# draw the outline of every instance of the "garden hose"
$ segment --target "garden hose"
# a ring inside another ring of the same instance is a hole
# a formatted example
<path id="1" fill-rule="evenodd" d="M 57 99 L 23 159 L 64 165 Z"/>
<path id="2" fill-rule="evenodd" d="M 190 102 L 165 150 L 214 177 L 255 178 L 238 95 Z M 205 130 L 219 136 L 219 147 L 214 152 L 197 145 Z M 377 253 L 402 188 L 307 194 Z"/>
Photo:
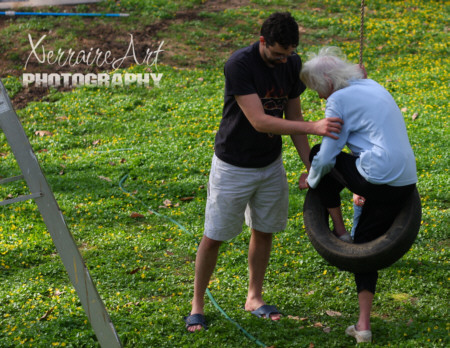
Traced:
<path id="1" fill-rule="evenodd" d="M 56 12 L 26 12 L 6 11 L 1 11 L 0 15 L 11 16 L 71 16 L 94 17 L 128 17 L 129 15 L 130 14 L 117 13 L 119 14 L 103 13 L 78 13 Z"/>
<path id="2" fill-rule="evenodd" d="M 183 231 L 193 236 L 193 234 L 177 221 L 168 216 L 163 215 L 154 210 L 150 208 L 146 207 L 148 210 L 157 216 L 161 217 L 170 221 L 175 224 Z M 123 182 L 128 178 L 128 174 L 126 174 L 119 182 L 119 186 L 122 191 L 138 201 L 144 205 L 144 202 L 143 202 L 137 198 L 131 193 L 127 191 L 123 188 Z"/>
<path id="3" fill-rule="evenodd" d="M 144 202 L 136 197 L 130 192 L 124 189 L 123 184 L 125 182 L 129 175 L 127 174 L 120 179 L 119 184 L 119 188 L 125 193 L 133 198 L 146 207 L 146 209 L 157 216 L 168 220 L 176 225 L 184 232 L 194 237 L 196 243 L 198 246 L 198 241 L 195 237 L 193 233 L 189 231 L 180 223 L 174 219 L 168 216 L 162 214 L 146 206 Z M 207 287 L 206 292 L 209 298 L 213 304 L 225 318 L 238 328 L 244 335 L 258 345 L 262 347 L 267 347 L 267 345 L 263 343 L 253 336 L 243 328 L 235 321 L 231 318 L 229 316 L 220 306 L 216 301 L 208 288 Z"/>

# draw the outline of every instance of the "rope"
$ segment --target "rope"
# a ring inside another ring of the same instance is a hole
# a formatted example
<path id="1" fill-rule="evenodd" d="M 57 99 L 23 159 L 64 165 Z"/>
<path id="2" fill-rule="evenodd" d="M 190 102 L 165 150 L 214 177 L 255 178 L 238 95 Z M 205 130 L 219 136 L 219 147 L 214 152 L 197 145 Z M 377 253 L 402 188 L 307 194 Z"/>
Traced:
<path id="1" fill-rule="evenodd" d="M 362 68 L 363 62 L 363 50 L 364 30 L 364 9 L 365 7 L 364 0 L 361 0 L 361 8 L 360 13 L 361 11 L 360 28 L 360 43 L 359 60 L 359 64 Z"/>
<path id="2" fill-rule="evenodd" d="M 144 202 L 139 199 L 130 192 L 126 190 L 123 186 L 124 182 L 128 177 L 128 173 L 121 178 L 119 182 L 119 186 L 120 190 L 140 203 L 146 207 L 146 209 L 156 215 L 162 218 L 166 219 L 170 221 L 176 225 L 183 231 L 188 234 L 194 237 L 196 244 L 198 244 L 198 240 L 195 237 L 192 232 L 188 231 L 182 224 L 170 217 L 159 213 L 156 211 L 146 206 Z M 235 321 L 231 318 L 228 315 L 220 306 L 215 300 L 209 289 L 207 287 L 206 293 L 210 299 L 213 304 L 226 319 L 236 326 L 245 336 L 251 340 L 256 344 L 262 347 L 268 347 L 268 346 L 253 336 Z"/>

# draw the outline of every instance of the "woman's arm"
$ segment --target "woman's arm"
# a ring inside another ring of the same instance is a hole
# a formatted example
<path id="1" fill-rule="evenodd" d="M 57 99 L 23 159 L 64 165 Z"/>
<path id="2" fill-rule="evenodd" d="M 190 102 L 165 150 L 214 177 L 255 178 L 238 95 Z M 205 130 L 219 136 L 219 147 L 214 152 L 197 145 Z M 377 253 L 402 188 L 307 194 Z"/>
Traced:
<path id="1" fill-rule="evenodd" d="M 347 142 L 349 134 L 349 125 L 344 124 L 337 140 L 330 137 L 324 137 L 319 152 L 315 155 L 311 164 L 311 168 L 307 180 L 308 187 L 316 188 L 322 177 L 328 173 L 335 166 L 336 157 L 342 150 L 345 146 Z M 334 100 L 328 99 L 325 114 L 326 118 L 337 117 L 341 119 L 343 118 L 339 108 L 335 105 Z"/>

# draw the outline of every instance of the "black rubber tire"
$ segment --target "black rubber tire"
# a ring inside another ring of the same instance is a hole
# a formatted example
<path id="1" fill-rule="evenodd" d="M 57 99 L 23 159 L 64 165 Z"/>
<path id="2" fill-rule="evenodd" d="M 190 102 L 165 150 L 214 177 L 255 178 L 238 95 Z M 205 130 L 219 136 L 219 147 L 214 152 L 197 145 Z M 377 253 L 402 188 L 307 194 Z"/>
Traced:
<path id="1" fill-rule="evenodd" d="M 340 240 L 331 232 L 328 222 L 328 213 L 326 208 L 321 205 L 317 190 L 308 190 L 306 195 L 303 209 L 304 219 L 307 234 L 313 246 L 322 257 L 330 263 L 340 269 L 356 273 L 363 273 L 378 270 L 389 266 L 398 260 L 409 250 L 416 238 L 421 225 L 421 202 L 419 194 L 416 188 L 399 214 L 392 225 L 386 233 L 378 238 L 370 242 L 361 244 L 353 244 L 344 242 Z"/>

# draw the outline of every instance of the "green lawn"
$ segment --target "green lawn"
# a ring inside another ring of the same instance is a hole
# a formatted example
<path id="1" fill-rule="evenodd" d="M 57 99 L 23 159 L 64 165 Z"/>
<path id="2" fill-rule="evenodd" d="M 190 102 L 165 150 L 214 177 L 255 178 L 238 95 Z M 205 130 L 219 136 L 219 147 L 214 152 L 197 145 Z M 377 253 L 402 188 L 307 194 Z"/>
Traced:
<path id="1" fill-rule="evenodd" d="M 164 21 L 166 27 L 156 36 L 167 43 L 167 54 L 158 61 L 157 72 L 163 74 L 159 87 L 81 87 L 69 92 L 51 91 L 49 95 L 17 112 L 122 342 L 126 347 L 251 347 L 259 345 L 282 347 L 353 347 L 354 339 L 345 336 L 344 328 L 356 322 L 358 309 L 353 276 L 327 264 L 310 245 L 304 229 L 302 213 L 304 194 L 297 189 L 297 180 L 304 168 L 288 136 L 285 140 L 284 159 L 291 191 L 288 229 L 276 236 L 265 284 L 265 301 L 277 305 L 285 315 L 279 323 L 258 320 L 243 310 L 246 295 L 248 231 L 223 246 L 209 289 L 215 301 L 207 300 L 206 309 L 210 330 L 187 335 L 182 318 L 190 312 L 196 247 L 202 235 L 206 188 L 215 135 L 221 116 L 223 89 L 223 62 L 233 50 L 256 41 L 261 22 L 274 10 L 290 10 L 302 28 L 300 56 L 325 44 L 340 46 L 356 64 L 359 54 L 359 0 L 311 0 L 298 3 L 288 0 L 256 0 L 222 11 L 213 11 L 205 1 L 148 1 L 128 0 L 119 2 L 106 1 L 98 5 L 100 10 L 131 13 L 130 17 L 119 22 L 111 19 L 98 20 L 124 31 Z M 367 1 L 364 60 L 369 76 L 384 85 L 393 95 L 402 110 L 416 157 L 423 211 L 422 226 L 415 244 L 402 259 L 381 273 L 373 310 L 374 347 L 449 347 L 449 235 L 448 80 L 448 1 Z M 0 347 L 98 347 L 97 340 L 34 202 L 29 201 L 0 208 Z M 14 38 L 26 38 L 27 29 L 49 34 L 48 40 L 70 40 L 68 28 L 50 32 L 64 21 L 73 21 L 74 31 L 84 23 L 79 19 L 44 18 L 40 20 L 11 19 L 1 33 L 11 46 Z M 20 173 L 2 133 L 0 145 L 0 175 L 6 178 Z M 321 119 L 325 103 L 308 90 L 302 96 L 302 106 L 307 120 Z M 0 186 L 1 199 L 26 193 L 24 182 Z M 0 76 L 12 96 L 22 90 L 17 75 Z M 347 192 L 343 201 L 346 222 L 351 226 L 351 195 Z M 178 11 L 197 13 L 184 20 L 175 20 Z M 128 72 L 146 72 L 146 66 L 133 66 Z M 228 320 L 213 303 L 217 303 L 232 321 Z M 319 137 L 310 136 L 311 145 L 320 141 Z M 37 131 L 49 131 L 52 135 L 38 136 Z M 30 49 L 27 41 L 22 42 L 22 50 Z"/>

